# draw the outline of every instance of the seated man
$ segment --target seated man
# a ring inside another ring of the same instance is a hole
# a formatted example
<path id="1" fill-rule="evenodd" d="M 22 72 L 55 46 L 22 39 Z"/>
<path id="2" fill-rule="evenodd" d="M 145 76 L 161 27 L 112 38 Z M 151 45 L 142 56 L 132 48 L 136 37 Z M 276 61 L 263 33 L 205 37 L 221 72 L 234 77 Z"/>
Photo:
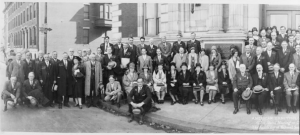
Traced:
<path id="1" fill-rule="evenodd" d="M 39 82 L 35 77 L 33 72 L 30 72 L 28 75 L 28 80 L 25 80 L 23 84 L 23 88 L 22 92 L 23 96 L 22 100 L 28 105 L 30 104 L 30 100 L 33 98 L 34 98 L 38 101 L 37 102 L 41 104 L 45 107 L 49 106 L 51 103 L 44 95 L 42 92 L 42 87 L 41 87 Z M 38 107 L 38 104 L 35 105 Z"/>
<path id="2" fill-rule="evenodd" d="M 264 72 L 263 71 L 263 66 L 260 64 L 259 63 L 256 67 L 257 71 L 252 77 L 253 81 L 253 93 L 251 97 L 252 102 L 255 103 L 256 109 L 258 111 L 259 115 L 262 115 L 262 110 L 264 101 L 266 101 L 265 99 L 267 96 L 269 90 L 268 87 L 268 77 L 266 73 Z"/>
<path id="3" fill-rule="evenodd" d="M 294 63 L 290 63 L 292 64 L 289 64 L 289 72 L 286 72 L 284 75 L 284 84 L 286 96 L 287 107 L 288 105 L 286 112 L 289 113 L 292 108 L 293 113 L 297 113 L 297 111 L 296 107 L 299 93 L 299 89 L 298 78 L 299 73 L 294 70 L 296 70 L 295 67 Z M 291 103 L 292 97 L 293 95 L 293 101 L 291 105 Z"/>
<path id="4" fill-rule="evenodd" d="M 269 73 L 270 79 L 270 86 L 269 84 L 270 91 L 270 95 L 274 103 L 275 107 L 275 114 L 277 115 L 279 110 L 280 113 L 281 111 L 281 107 L 279 103 L 281 100 L 281 98 L 284 86 L 283 87 L 284 74 L 281 72 L 279 72 L 280 67 L 278 63 L 274 64 L 274 72 L 270 74 Z"/>
<path id="5" fill-rule="evenodd" d="M 107 102 L 108 101 L 112 101 L 112 104 L 114 104 L 116 100 L 117 102 L 117 104 L 120 109 L 120 100 L 123 94 L 123 92 L 122 92 L 120 83 L 117 81 L 115 81 L 115 79 L 113 75 L 110 75 L 108 79 L 109 79 L 109 81 L 106 86 L 106 92 L 105 90 L 106 97 L 103 99 Z"/>
<path id="6" fill-rule="evenodd" d="M 233 94 L 234 107 L 235 109 L 233 113 L 234 114 L 235 114 L 239 111 L 238 107 L 238 103 L 239 97 L 244 91 L 250 89 L 252 86 L 252 79 L 251 75 L 247 72 L 246 71 L 246 66 L 244 64 L 240 64 L 240 72 L 237 73 L 234 77 L 232 81 L 234 91 Z M 250 108 L 250 102 L 248 99 L 246 102 L 247 112 L 247 114 L 249 114 L 251 113 Z"/>
<path id="7" fill-rule="evenodd" d="M 17 83 L 17 78 L 14 76 L 13 76 L 9 79 L 11 80 L 6 81 L 4 85 L 4 88 L 2 92 L 2 96 L 1 96 L 4 101 L 5 106 L 4 107 L 4 111 L 7 111 L 7 104 L 11 105 L 15 107 L 16 107 L 17 102 L 20 102 L 21 86 L 21 85 L 18 81 Z"/>
<path id="8" fill-rule="evenodd" d="M 129 108 L 129 112 L 131 115 L 131 119 L 127 122 L 132 122 L 134 118 L 134 114 L 132 113 L 138 113 L 138 111 L 140 111 L 139 116 L 140 114 L 140 119 L 139 123 L 140 125 L 143 124 L 143 116 L 150 110 L 152 106 L 151 99 L 151 92 L 148 86 L 147 88 L 147 85 L 144 85 L 143 80 L 142 78 L 138 78 L 137 82 L 138 84 L 138 86 L 135 86 L 130 92 L 127 98 L 128 98 Z"/>

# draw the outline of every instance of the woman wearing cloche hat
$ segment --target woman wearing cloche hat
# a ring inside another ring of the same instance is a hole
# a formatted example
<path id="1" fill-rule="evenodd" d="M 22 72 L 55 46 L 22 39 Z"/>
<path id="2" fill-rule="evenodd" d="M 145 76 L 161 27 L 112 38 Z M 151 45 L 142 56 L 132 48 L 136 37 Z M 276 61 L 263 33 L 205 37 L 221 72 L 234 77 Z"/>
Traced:
<path id="1" fill-rule="evenodd" d="M 196 101 L 195 99 L 195 104 L 197 104 L 199 100 L 198 101 L 198 97 L 197 95 L 199 90 L 200 92 L 200 104 L 201 106 L 205 105 L 203 103 L 203 97 L 205 93 L 206 80 L 206 76 L 205 72 L 200 69 L 202 68 L 200 63 L 197 63 L 195 69 L 195 71 L 192 76 L 193 80 L 193 93 L 195 97 Z"/>

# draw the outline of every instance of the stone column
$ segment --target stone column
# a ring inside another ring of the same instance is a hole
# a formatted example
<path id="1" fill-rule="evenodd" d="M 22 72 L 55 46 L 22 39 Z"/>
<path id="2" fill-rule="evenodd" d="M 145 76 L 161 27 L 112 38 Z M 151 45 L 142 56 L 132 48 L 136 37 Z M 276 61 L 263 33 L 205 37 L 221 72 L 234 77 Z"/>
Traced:
<path id="1" fill-rule="evenodd" d="M 229 4 L 229 24 L 228 33 L 239 33 L 243 32 L 243 4 Z"/>
<path id="2" fill-rule="evenodd" d="M 156 8 L 157 8 L 155 3 L 147 3 L 146 6 L 146 18 L 148 26 L 148 32 L 146 36 L 155 36 L 156 34 L 156 14 L 157 14 L 156 10 L 157 12 Z M 147 27 L 146 24 L 145 27 Z"/>
<path id="3" fill-rule="evenodd" d="M 256 27 L 257 29 L 261 28 L 259 26 L 259 10 L 260 12 L 259 4 L 249 4 L 248 7 L 248 30 L 250 30 L 254 27 Z"/>
<path id="4" fill-rule="evenodd" d="M 209 29 L 208 33 L 219 33 L 223 32 L 222 23 L 223 25 L 223 5 L 221 4 L 209 4 Z"/>

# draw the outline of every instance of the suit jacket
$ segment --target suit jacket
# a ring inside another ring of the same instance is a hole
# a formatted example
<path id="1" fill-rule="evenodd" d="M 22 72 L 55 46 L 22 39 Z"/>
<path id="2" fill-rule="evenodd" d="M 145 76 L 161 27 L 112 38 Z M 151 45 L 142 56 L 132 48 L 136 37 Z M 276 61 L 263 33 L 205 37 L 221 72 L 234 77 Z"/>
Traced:
<path id="1" fill-rule="evenodd" d="M 34 72 L 35 76 L 37 75 L 36 68 L 35 70 L 36 65 L 35 67 L 35 62 L 34 61 L 30 59 L 29 62 L 29 64 L 26 59 L 22 60 L 24 61 L 24 67 L 23 65 L 24 70 L 23 68 L 24 71 L 25 79 L 28 79 L 28 76 L 29 72 Z"/>
<path id="2" fill-rule="evenodd" d="M 27 94 L 31 92 L 31 91 L 38 90 L 41 92 L 42 92 L 42 88 L 38 80 L 34 79 L 33 81 L 33 85 L 31 87 L 29 80 L 25 80 L 23 84 L 23 88 L 22 93 L 25 98 L 29 95 Z"/>
<path id="3" fill-rule="evenodd" d="M 71 85 L 72 83 L 73 85 L 72 68 L 73 66 L 71 62 L 67 60 L 67 66 L 66 68 L 63 60 L 62 60 L 60 61 L 59 62 L 57 68 L 57 72 L 56 81 L 58 85 L 58 93 L 62 95 L 71 94 L 72 94 L 72 87 L 69 87 L 69 89 L 67 89 L 67 84 Z"/>
<path id="4" fill-rule="evenodd" d="M 294 53 L 293 56 L 293 62 L 295 65 L 297 70 L 300 71 L 300 55 L 299 57 L 297 53 Z"/>
<path id="5" fill-rule="evenodd" d="M 269 84 L 269 90 L 272 91 L 277 87 L 281 87 L 282 91 L 284 88 L 284 83 L 283 85 L 284 78 L 284 74 L 282 72 L 278 72 L 278 78 L 276 78 L 275 73 L 273 73 L 269 74 L 269 81 L 270 79 Z"/>
<path id="6" fill-rule="evenodd" d="M 35 68 L 36 72 L 35 70 L 36 74 L 38 72 L 37 69 L 39 69 L 39 63 L 43 62 L 44 60 L 44 59 L 43 57 L 41 61 L 39 58 L 37 58 L 33 61 L 35 61 L 35 65 L 36 67 Z M 36 76 L 35 79 L 39 80 L 38 76 Z"/>
<path id="7" fill-rule="evenodd" d="M 175 83 L 172 84 L 176 84 L 174 85 L 178 84 L 178 82 L 179 73 L 176 69 L 175 71 L 176 73 L 174 74 L 176 74 L 174 79 L 172 78 L 171 71 L 172 70 L 168 70 L 166 73 L 166 76 L 167 88 L 170 88 L 172 86 L 170 85 L 172 80 L 173 82 L 175 78 L 176 81 L 177 79 L 177 82 Z"/>
<path id="8" fill-rule="evenodd" d="M 251 53 L 254 57 L 256 54 L 256 48 L 258 48 L 254 45 L 253 45 L 250 52 L 251 52 Z M 250 45 L 249 44 L 249 46 L 250 46 Z"/>
<path id="9" fill-rule="evenodd" d="M 266 60 L 266 62 L 270 62 L 273 66 L 275 63 L 278 63 L 278 55 L 276 51 L 272 50 L 271 51 L 271 56 L 269 56 L 268 51 L 266 51 L 262 52 L 262 55 L 264 55 Z"/>
<path id="10" fill-rule="evenodd" d="M 280 33 L 279 35 L 277 35 L 276 39 L 281 45 L 282 41 L 287 41 L 288 43 L 288 35 L 286 34 L 285 33 L 283 37 Z"/>
<path id="11" fill-rule="evenodd" d="M 128 49 L 129 47 L 132 51 L 132 54 L 133 62 L 136 63 L 138 55 L 137 57 L 137 46 L 133 44 L 132 43 L 132 47 L 129 45 Z"/>
<path id="12" fill-rule="evenodd" d="M 124 49 L 121 49 L 120 52 L 119 56 L 121 57 L 119 57 L 120 59 L 121 62 L 121 58 L 129 58 L 130 60 L 130 62 L 135 62 L 134 59 L 135 56 L 133 55 L 136 54 L 132 52 L 134 51 L 128 47 L 127 51 L 125 52 L 127 53 L 124 53 Z"/>
<path id="13" fill-rule="evenodd" d="M 261 56 L 258 58 L 257 54 L 255 57 L 256 61 L 255 68 L 256 66 L 256 65 L 261 64 L 263 68 L 263 72 L 266 73 L 268 73 L 269 69 L 268 71 L 268 66 L 267 61 L 268 63 L 266 56 L 265 57 L 262 53 Z"/>
<path id="14" fill-rule="evenodd" d="M 300 81 L 298 79 L 299 73 L 297 72 L 294 73 L 293 78 L 290 73 L 291 72 L 286 72 L 284 75 L 284 88 L 287 89 L 292 87 L 292 84 L 295 84 L 299 89 L 299 82 L 296 81 Z"/>
<path id="15" fill-rule="evenodd" d="M 142 48 L 142 44 L 139 44 L 135 47 L 137 48 L 137 52 L 136 53 L 138 58 L 141 54 L 142 56 L 141 49 L 144 48 L 147 48 L 148 45 L 144 44 L 144 46 Z"/>
<path id="16" fill-rule="evenodd" d="M 257 46 L 262 46 L 262 42 L 266 42 L 266 43 L 270 42 L 270 39 L 266 37 L 267 38 L 261 38 L 263 37 L 259 38 L 257 42 Z"/>
<path id="17" fill-rule="evenodd" d="M 295 47 L 296 44 L 293 42 L 288 42 L 288 46 L 287 46 L 291 51 L 292 55 L 293 54 L 296 52 Z"/>
<path id="18" fill-rule="evenodd" d="M 228 70 L 226 70 L 226 75 L 224 76 L 223 70 L 220 70 L 220 72 L 218 72 L 218 82 L 219 86 L 222 86 L 224 81 L 225 82 L 227 83 L 227 85 L 231 84 L 231 79 L 230 79 Z"/>
<path id="19" fill-rule="evenodd" d="M 237 88 L 238 89 L 244 86 L 247 86 L 248 88 L 252 88 L 253 82 L 251 75 L 247 72 L 246 71 L 244 76 L 242 76 L 241 72 L 237 72 L 237 73 L 233 79 L 232 82 L 233 89 Z"/>
<path id="20" fill-rule="evenodd" d="M 282 49 L 281 44 L 281 43 L 276 40 L 272 40 L 272 38 L 270 42 L 273 44 L 273 47 L 274 45 L 273 49 L 278 52 L 278 51 Z"/>
<path id="21" fill-rule="evenodd" d="M 102 51 L 101 53 L 104 54 L 106 54 L 106 48 L 105 43 L 101 43 L 100 46 L 100 47 Z M 114 53 L 114 49 L 113 44 L 109 43 L 108 42 L 109 45 L 112 49 L 112 53 Z"/>
<path id="22" fill-rule="evenodd" d="M 55 67 L 49 60 L 49 63 L 48 68 L 45 61 L 41 63 L 40 63 L 39 67 L 40 67 L 38 74 L 40 80 L 43 80 L 42 86 L 43 85 L 46 83 L 49 83 L 51 87 L 55 78 L 56 81 L 55 68 Z"/>
<path id="23" fill-rule="evenodd" d="M 120 60 L 117 56 L 113 55 L 109 58 L 107 54 L 104 54 L 103 61 L 103 68 L 105 72 L 103 73 L 105 77 L 109 77 L 110 75 L 114 75 L 116 69 L 117 69 L 116 67 L 120 66 Z M 116 62 L 116 66 L 114 67 L 110 70 L 107 68 L 109 62 L 112 62 L 110 61 L 114 61 Z"/>
<path id="24" fill-rule="evenodd" d="M 50 59 L 50 61 L 54 67 L 55 80 L 58 72 L 58 70 L 57 72 L 58 68 L 58 63 L 61 61 L 59 59 L 53 60 L 55 59 Z"/>
<path id="25" fill-rule="evenodd" d="M 84 63 L 85 75 L 86 73 L 85 80 L 85 95 L 90 96 L 91 84 L 91 79 L 92 75 L 91 74 L 91 69 L 92 63 L 91 61 L 87 61 Z M 99 93 L 98 89 L 101 84 L 102 86 L 103 79 L 102 66 L 100 62 L 96 61 L 95 62 L 95 84 L 94 88 L 96 89 L 95 92 L 96 90 L 96 95 L 100 94 Z"/>
<path id="26" fill-rule="evenodd" d="M 255 66 L 256 60 L 254 56 L 253 57 L 253 53 L 252 55 L 251 52 L 249 57 L 246 56 L 246 53 L 244 53 L 240 56 L 240 60 L 241 64 L 245 64 L 246 65 L 246 69 L 247 69 L 249 73 L 255 72 L 252 70 L 256 68 Z"/>
<path id="27" fill-rule="evenodd" d="M 21 87 L 21 83 L 17 82 L 13 85 L 15 86 L 13 88 L 12 84 L 10 80 L 7 80 L 4 85 L 4 90 L 3 88 L 2 94 L 6 95 L 10 97 L 10 94 L 12 94 L 17 98 L 19 98 L 21 94 L 22 89 Z"/>
<path id="28" fill-rule="evenodd" d="M 197 84 L 195 85 L 200 85 L 198 84 L 202 83 L 202 86 L 205 87 L 206 85 L 206 73 L 204 71 L 200 71 L 198 75 L 196 71 L 192 74 L 192 77 L 193 83 Z"/>
<path id="29" fill-rule="evenodd" d="M 165 43 L 165 44 L 161 42 L 161 43 L 158 44 L 158 48 L 162 49 L 161 50 L 162 55 L 166 57 L 170 56 L 171 54 L 172 49 L 172 45 L 168 42 Z"/>
<path id="30" fill-rule="evenodd" d="M 114 91 L 119 92 L 121 92 L 122 89 L 120 83 L 118 81 L 114 81 L 113 86 L 113 88 L 111 88 L 111 83 L 109 83 L 111 82 L 107 83 L 106 87 L 106 91 L 105 92 L 107 95 L 112 92 Z"/>
<path id="31" fill-rule="evenodd" d="M 185 43 L 182 41 L 181 40 L 178 44 L 178 41 L 174 41 L 176 42 L 173 42 L 172 51 L 172 55 L 175 56 L 178 52 L 179 54 L 179 48 L 182 47 L 184 48 L 184 53 L 188 52 L 186 51 L 187 49 Z"/>
<path id="32" fill-rule="evenodd" d="M 192 76 L 190 72 L 191 71 L 186 70 L 185 76 L 184 78 L 183 71 L 180 71 L 179 74 L 177 82 L 178 81 L 179 86 L 183 86 L 183 83 L 189 83 L 189 86 L 193 86 Z"/>
<path id="33" fill-rule="evenodd" d="M 154 69 L 153 70 L 157 69 L 157 67 L 159 63 L 160 62 L 164 63 L 163 66 L 164 70 L 168 70 L 169 68 L 169 64 L 167 62 L 167 58 L 165 56 L 161 55 L 161 59 L 159 60 L 157 55 L 153 60 L 153 63 L 154 67 L 153 65 Z"/>
<path id="34" fill-rule="evenodd" d="M 152 95 L 150 89 L 146 86 L 148 85 L 143 85 L 142 89 L 138 92 L 138 86 L 135 86 L 130 92 L 127 98 L 128 99 L 128 103 L 132 103 L 131 102 L 135 103 L 139 103 L 143 102 L 145 104 L 142 106 L 151 106 L 151 101 Z"/>
<path id="35" fill-rule="evenodd" d="M 150 45 L 149 44 L 146 48 L 147 52 L 147 55 L 151 57 L 152 60 L 156 57 L 157 53 L 156 55 L 156 51 L 158 47 L 154 45 L 153 45 L 152 49 Z"/>
<path id="36" fill-rule="evenodd" d="M 288 71 L 289 64 L 292 63 L 293 59 L 293 56 L 289 48 L 288 47 L 284 53 L 282 49 L 278 51 L 278 56 L 280 67 L 285 68 L 285 71 Z"/>
<path id="37" fill-rule="evenodd" d="M 259 78 L 257 71 L 256 73 L 252 75 L 253 85 L 252 86 L 252 90 L 255 86 L 259 85 L 261 85 L 263 88 L 269 88 L 268 85 L 269 84 L 268 75 L 264 72 L 262 72 L 262 76 L 261 80 L 262 78 L 261 84 L 259 84 L 258 80 Z"/>
<path id="38" fill-rule="evenodd" d="M 173 61 L 176 65 L 176 68 L 178 72 L 181 70 L 181 66 L 183 62 L 188 63 L 188 58 L 187 54 L 183 54 L 182 53 L 183 57 L 180 56 L 182 55 L 178 53 L 174 56 Z"/>
<path id="39" fill-rule="evenodd" d="M 187 45 L 186 46 L 188 53 L 190 53 L 190 48 L 193 47 L 195 48 L 195 53 L 199 54 L 199 53 L 201 50 L 201 46 L 200 41 L 196 40 L 193 42 L 192 40 L 188 40 L 190 41 L 187 41 Z"/>
<path id="40" fill-rule="evenodd" d="M 113 52 L 114 55 L 119 57 L 120 53 L 120 52 L 123 48 L 123 44 L 121 42 L 121 46 L 119 49 L 119 45 L 117 42 L 114 46 L 113 44 L 114 50 L 114 54 Z"/>
<path id="41" fill-rule="evenodd" d="M 22 60 L 20 60 L 20 64 L 17 63 L 17 60 L 14 60 L 10 63 L 9 67 L 9 71 L 11 75 L 12 76 L 16 76 L 18 80 L 16 81 L 23 82 L 25 78 L 24 69 L 25 62 Z"/>
<path id="42" fill-rule="evenodd" d="M 146 65 L 149 67 L 151 74 L 153 70 L 152 67 L 152 60 L 150 56 L 146 55 L 146 59 L 143 58 L 143 56 L 139 56 L 138 58 L 138 62 L 137 67 L 139 73 L 140 73 L 144 72 L 142 70 L 142 68 Z"/>

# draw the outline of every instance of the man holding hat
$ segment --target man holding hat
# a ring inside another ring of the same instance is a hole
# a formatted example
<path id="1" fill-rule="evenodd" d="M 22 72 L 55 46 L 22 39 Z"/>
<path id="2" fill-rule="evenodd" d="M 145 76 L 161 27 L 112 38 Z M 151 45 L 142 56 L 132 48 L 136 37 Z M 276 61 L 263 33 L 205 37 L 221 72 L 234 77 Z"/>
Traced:
<path id="1" fill-rule="evenodd" d="M 17 80 L 17 77 L 13 76 L 9 79 L 11 80 L 6 81 L 4 85 L 4 89 L 3 89 L 1 97 L 4 101 L 5 106 L 4 107 L 4 111 L 7 111 L 7 104 L 11 105 L 15 107 L 18 101 L 19 103 L 20 101 L 19 97 L 20 99 L 21 89 L 21 82 L 20 84 Z"/>
<path id="2" fill-rule="evenodd" d="M 262 115 L 262 110 L 264 102 L 266 97 L 269 92 L 269 89 L 268 76 L 264 71 L 263 73 L 263 68 L 261 64 L 258 64 L 256 67 L 257 72 L 253 75 L 252 74 L 253 84 L 253 93 L 251 97 L 251 99 L 255 104 L 257 112 L 258 110 L 259 115 Z"/>
<path id="3" fill-rule="evenodd" d="M 187 63 L 183 62 L 181 66 L 179 67 L 181 67 L 181 71 L 179 73 L 178 82 L 179 86 L 179 90 L 181 94 L 182 98 L 181 99 L 182 104 L 184 105 L 188 103 L 188 98 L 192 88 L 192 83 L 193 85 L 191 74 L 189 70 L 187 70 Z"/>
<path id="4" fill-rule="evenodd" d="M 110 75 L 108 79 L 109 79 L 109 82 L 107 84 L 105 93 L 106 95 L 104 99 L 107 103 L 107 101 L 111 101 L 113 105 L 115 102 L 116 101 L 119 108 L 120 108 L 120 100 L 123 94 L 123 93 L 120 83 L 117 81 L 115 81 L 115 77 L 112 75 Z"/>
<path id="5" fill-rule="evenodd" d="M 28 80 L 24 81 L 23 86 L 22 95 L 23 93 L 23 99 L 28 106 L 34 99 L 39 103 L 40 103 L 45 107 L 46 107 L 52 104 L 52 102 L 48 100 L 45 96 L 42 91 L 42 88 L 38 80 L 33 77 L 35 77 L 33 72 L 30 72 L 28 75 Z M 35 105 L 38 106 L 38 104 Z M 50 91 L 51 93 L 51 88 Z"/>
<path id="6" fill-rule="evenodd" d="M 234 91 L 233 94 L 234 107 L 235 109 L 233 113 L 234 114 L 235 114 L 239 111 L 238 106 L 239 95 L 240 97 L 244 91 L 252 91 L 249 89 L 252 88 L 252 84 L 253 84 L 251 75 L 247 72 L 246 73 L 246 68 L 245 64 L 240 64 L 240 72 L 238 72 L 235 76 L 232 81 Z M 251 94 L 249 94 L 244 100 L 246 99 L 247 114 L 249 114 L 251 113 L 250 108 L 250 102 L 249 100 L 251 96 Z M 250 93 L 252 92 L 248 92 Z"/>
<path id="7" fill-rule="evenodd" d="M 103 83 L 105 87 L 106 85 L 107 84 L 109 80 L 108 79 L 109 76 L 114 75 L 115 75 L 115 73 L 116 67 L 120 65 L 119 58 L 116 58 L 118 57 L 112 54 L 112 49 L 111 47 L 107 47 L 107 52 L 105 55 L 104 53 L 103 62 L 102 64 L 104 69 L 103 79 Z"/>

